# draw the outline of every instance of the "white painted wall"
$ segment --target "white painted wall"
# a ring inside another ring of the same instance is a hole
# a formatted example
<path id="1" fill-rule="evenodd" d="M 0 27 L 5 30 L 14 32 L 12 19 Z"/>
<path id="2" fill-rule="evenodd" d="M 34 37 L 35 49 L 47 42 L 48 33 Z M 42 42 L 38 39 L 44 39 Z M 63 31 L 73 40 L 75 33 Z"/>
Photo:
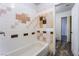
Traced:
<path id="1" fill-rule="evenodd" d="M 58 13 L 56 13 L 56 18 L 55 22 L 56 26 L 56 38 L 57 40 L 61 40 L 61 17 L 69 17 L 71 14 L 71 10 L 67 11 Z"/>
<path id="2" fill-rule="evenodd" d="M 79 52 L 79 4 L 75 4 L 73 8 L 72 9 L 72 51 L 75 56 L 78 56 Z"/>

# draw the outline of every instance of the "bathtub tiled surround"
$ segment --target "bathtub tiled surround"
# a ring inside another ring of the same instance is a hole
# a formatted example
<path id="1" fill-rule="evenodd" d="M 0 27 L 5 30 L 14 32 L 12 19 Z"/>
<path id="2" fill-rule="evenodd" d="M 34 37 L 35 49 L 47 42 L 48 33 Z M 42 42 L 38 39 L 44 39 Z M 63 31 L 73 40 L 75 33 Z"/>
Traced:
<path id="1" fill-rule="evenodd" d="M 32 55 L 34 56 L 34 55 L 38 55 L 39 56 L 39 55 L 47 55 L 48 54 L 48 52 L 51 52 L 52 53 L 51 51 L 53 50 L 51 50 L 52 48 L 51 46 L 52 46 L 52 43 L 50 43 L 50 39 L 52 40 L 53 38 L 52 39 L 50 34 L 53 34 L 53 29 L 50 30 L 50 28 L 47 29 L 47 28 L 41 28 L 37 32 L 36 30 L 32 29 L 32 31 L 24 31 L 24 32 L 22 32 L 19 30 L 17 32 L 15 31 L 14 30 L 10 32 L 10 31 L 6 33 L 10 39 L 9 40 L 11 44 L 17 43 L 16 48 L 15 47 L 11 47 L 12 48 L 12 50 L 6 50 L 6 51 L 4 51 L 3 55 L 8 55 L 9 56 L 10 55 L 10 56 L 20 56 L 20 55 L 23 56 L 24 55 L 24 56 L 27 55 L 28 56 L 28 55 L 31 55 L 32 56 Z M 18 48 L 17 47 L 19 45 L 21 44 L 21 45 L 25 45 L 22 47 L 19 46 Z M 6 42 L 6 45 L 4 45 L 4 47 L 6 46 L 10 46 L 10 45 L 7 45 L 7 42 L 5 41 Z M 19 44 L 18 41 L 22 41 Z M 9 37 L 9 35 L 10 35 L 12 38 Z M 49 40 L 48 37 L 50 37 Z M 29 43 L 26 45 L 26 43 Z M 4 50 L 7 48 L 4 48 Z M 49 45 L 49 43 L 51 44 Z M 34 47 L 33 45 L 35 45 Z M 33 49 L 35 49 L 34 51 Z M 15 40 L 15 41 L 12 40 Z M 14 43 L 11 42 L 14 42 Z M 26 32 L 24 33 L 24 32 Z M 48 34 L 48 33 L 50 33 Z M 19 35 L 17 36 L 17 35 Z M 38 38 L 38 37 L 40 37 Z M 39 43 L 39 42 L 41 42 Z M 42 45 L 42 44 L 44 44 Z M 39 46 L 39 45 L 41 45 Z M 52 32 L 51 31 L 52 31 Z M 10 33 L 10 34 L 9 34 Z M 7 37 L 7 36 L 6 37 Z M 22 43 L 23 42 L 23 43 Z M 38 43 L 37 42 L 38 42 Z M 3 44 L 3 43 L 2 43 Z M 32 46 L 32 47 L 31 47 Z"/>
<path id="2" fill-rule="evenodd" d="M 15 4 L 16 6 L 11 13 L 4 16 L 1 16 L 1 18 L 0 16 L 1 20 L 0 24 L 1 22 L 0 28 L 1 26 L 0 30 L 4 30 L 2 31 L 5 32 L 5 37 L 1 35 L 0 40 L 0 53 L 1 55 L 14 56 L 40 56 L 47 55 L 49 51 L 50 52 L 52 53 L 52 50 L 54 54 L 55 50 L 54 44 L 55 46 L 54 40 L 55 42 L 54 33 L 55 35 L 54 26 L 55 26 L 53 22 L 54 18 L 54 6 L 52 5 L 53 8 L 49 8 L 51 7 L 45 9 L 40 7 L 38 8 L 41 9 L 39 8 L 43 9 L 39 11 L 38 9 L 38 13 L 34 8 L 37 8 L 32 4 Z M 27 19 L 27 21 L 26 21 L 26 17 L 24 16 L 30 17 L 30 20 Z M 53 32 L 53 38 L 50 33 L 52 30 Z M 50 4 L 46 4 L 46 6 L 49 5 L 47 6 L 51 6 Z M 16 15 L 17 13 L 21 15 Z M 45 4 L 42 5 L 45 6 Z M 3 29 L 2 27 L 3 25 Z M 25 14 L 22 14 L 23 13 Z M 19 17 L 16 17 L 17 16 Z M 17 19 L 19 20 L 16 20 Z"/>
<path id="3" fill-rule="evenodd" d="M 37 32 L 37 39 L 40 41 L 44 42 L 48 42 L 47 35 L 47 31 L 41 31 L 41 30 Z"/>

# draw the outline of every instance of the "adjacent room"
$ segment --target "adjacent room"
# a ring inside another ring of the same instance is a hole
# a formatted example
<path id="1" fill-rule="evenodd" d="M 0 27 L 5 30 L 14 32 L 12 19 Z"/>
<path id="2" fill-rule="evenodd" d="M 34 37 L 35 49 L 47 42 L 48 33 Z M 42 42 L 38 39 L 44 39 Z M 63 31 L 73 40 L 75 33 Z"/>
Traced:
<path id="1" fill-rule="evenodd" d="M 57 53 L 56 51 L 57 55 L 71 55 L 72 56 L 73 55 L 71 49 L 71 43 L 72 29 L 72 16 L 71 12 L 74 5 L 74 3 L 62 3 L 58 5 L 57 4 L 55 8 L 56 10 L 56 20 L 55 18 L 56 22 L 56 45 Z M 59 53 L 58 54 L 58 52 L 59 52 Z"/>

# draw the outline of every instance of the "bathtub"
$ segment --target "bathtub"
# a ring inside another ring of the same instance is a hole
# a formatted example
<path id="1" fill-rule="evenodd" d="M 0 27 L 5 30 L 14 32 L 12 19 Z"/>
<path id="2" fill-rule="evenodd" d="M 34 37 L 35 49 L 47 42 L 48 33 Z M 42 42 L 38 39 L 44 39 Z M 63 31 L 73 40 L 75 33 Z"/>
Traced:
<path id="1" fill-rule="evenodd" d="M 13 51 L 6 54 L 6 56 L 46 56 L 48 53 L 48 43 L 37 41 L 39 42 L 36 42 L 32 44 L 31 44 L 28 46 L 23 47 Z"/>

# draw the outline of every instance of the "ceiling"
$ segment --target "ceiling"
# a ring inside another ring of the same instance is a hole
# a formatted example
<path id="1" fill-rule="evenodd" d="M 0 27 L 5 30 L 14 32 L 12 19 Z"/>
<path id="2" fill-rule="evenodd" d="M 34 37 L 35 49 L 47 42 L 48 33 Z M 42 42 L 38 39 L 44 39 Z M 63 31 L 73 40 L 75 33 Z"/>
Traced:
<path id="1" fill-rule="evenodd" d="M 41 3 L 34 3 L 35 5 L 39 5 Z"/>
<path id="2" fill-rule="evenodd" d="M 56 12 L 57 13 L 66 11 L 71 10 L 74 4 L 75 3 L 61 3 L 56 5 L 55 4 Z"/>
<path id="3" fill-rule="evenodd" d="M 56 14 L 57 13 L 66 11 L 71 10 L 74 4 L 75 3 L 55 3 Z M 0 2 L 0 7 L 1 7 L 2 9 L 4 5 L 5 6 L 9 5 L 11 4 L 2 4 Z M 39 5 L 42 3 L 34 3 L 34 5 L 38 6 Z M 13 3 L 11 7 L 13 8 Z M 2 7 L 1 6 L 1 5 L 3 6 Z"/>
<path id="4" fill-rule="evenodd" d="M 74 4 L 75 3 L 54 3 L 55 5 L 56 13 L 64 12 L 72 9 L 72 8 Z M 42 3 L 33 3 L 37 6 L 41 4 Z"/>

